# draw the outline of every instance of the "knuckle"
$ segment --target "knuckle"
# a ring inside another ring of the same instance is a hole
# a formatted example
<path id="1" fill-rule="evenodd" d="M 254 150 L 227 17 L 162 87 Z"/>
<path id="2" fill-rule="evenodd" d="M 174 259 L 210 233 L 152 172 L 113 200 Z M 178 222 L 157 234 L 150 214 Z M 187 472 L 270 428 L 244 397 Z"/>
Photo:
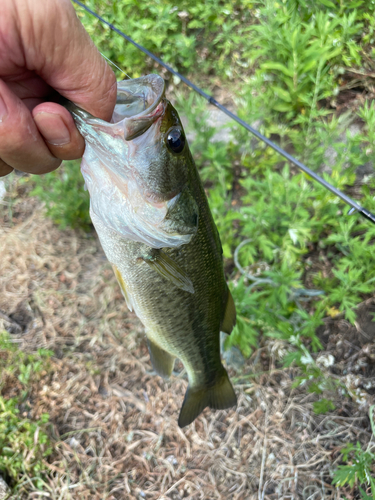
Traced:
<path id="1" fill-rule="evenodd" d="M 28 122 L 30 121 L 24 119 L 16 120 L 11 119 L 5 121 L 0 128 L 0 155 L 3 153 L 9 154 L 13 152 L 18 152 L 24 148 L 28 144 L 37 144 L 39 138 L 36 129 Z"/>

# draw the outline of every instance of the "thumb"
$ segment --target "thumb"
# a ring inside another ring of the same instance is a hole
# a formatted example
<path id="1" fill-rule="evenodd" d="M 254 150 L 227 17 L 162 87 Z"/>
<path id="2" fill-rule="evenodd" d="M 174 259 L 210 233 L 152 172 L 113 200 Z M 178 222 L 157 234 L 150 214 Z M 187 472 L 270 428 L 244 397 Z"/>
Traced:
<path id="1" fill-rule="evenodd" d="M 33 51 L 30 61 L 27 61 L 29 68 L 35 70 L 48 84 L 62 95 L 80 106 L 93 115 L 106 120 L 110 120 L 115 105 L 117 92 L 116 79 L 114 73 L 99 52 L 78 18 L 70 0 L 47 0 L 43 2 L 35 2 L 35 0 L 28 0 L 34 41 L 38 50 Z M 25 54 L 32 53 L 25 46 Z M 22 39 L 30 41 L 30 35 Z M 28 29 L 27 24 L 23 29 Z"/>

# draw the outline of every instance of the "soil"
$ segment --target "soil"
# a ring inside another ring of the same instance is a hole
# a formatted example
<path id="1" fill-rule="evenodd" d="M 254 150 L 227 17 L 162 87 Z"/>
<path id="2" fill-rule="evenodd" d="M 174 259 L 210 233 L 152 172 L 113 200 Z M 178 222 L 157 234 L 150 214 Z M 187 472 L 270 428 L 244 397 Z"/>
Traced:
<path id="1" fill-rule="evenodd" d="M 333 374 L 343 377 L 351 378 L 356 381 L 357 386 L 373 396 L 375 393 L 375 324 L 374 320 L 375 310 L 375 298 L 370 298 L 362 303 L 356 310 L 357 316 L 355 326 L 347 321 L 340 315 L 335 318 L 326 318 L 323 326 L 319 327 L 318 334 L 322 342 L 324 349 L 333 356 L 334 360 L 330 370 Z"/>
<path id="2" fill-rule="evenodd" d="M 333 401 L 336 409 L 323 415 L 314 414 L 313 404 L 320 397 L 309 392 L 305 386 L 294 387 L 293 383 L 298 373 L 295 369 L 280 369 L 280 360 L 288 346 L 279 340 L 263 339 L 259 347 L 238 372 L 228 366 L 238 397 L 238 408 L 216 412 L 206 409 L 194 423 L 181 430 L 176 424 L 187 383 L 181 363 L 169 381 L 163 380 L 152 371 L 142 325 L 132 312 L 128 311 L 111 269 L 95 235 L 71 230 L 60 230 L 44 217 L 43 207 L 20 186 L 15 179 L 12 190 L 0 206 L 0 329 L 8 330 L 21 349 L 31 352 L 42 346 L 54 351 L 50 364 L 38 379 L 33 380 L 22 410 L 29 418 L 36 419 L 43 413 L 49 413 L 51 425 L 49 431 L 55 451 L 48 461 L 51 474 L 44 492 L 28 490 L 17 499 L 43 498 L 75 500 L 166 499 L 231 499 L 236 500 L 275 499 L 359 499 L 357 489 L 337 488 L 332 484 L 332 472 L 341 461 L 340 449 L 349 442 L 366 445 L 372 436 L 368 414 L 370 405 L 374 404 L 375 337 L 375 299 L 370 298 L 359 307 L 355 328 L 340 317 L 328 318 L 318 332 L 324 348 L 317 356 L 320 365 L 347 388 L 345 397 L 334 391 L 324 395 Z M 15 383 L 4 386 L 3 395 L 8 398 L 16 395 L 23 389 Z"/>

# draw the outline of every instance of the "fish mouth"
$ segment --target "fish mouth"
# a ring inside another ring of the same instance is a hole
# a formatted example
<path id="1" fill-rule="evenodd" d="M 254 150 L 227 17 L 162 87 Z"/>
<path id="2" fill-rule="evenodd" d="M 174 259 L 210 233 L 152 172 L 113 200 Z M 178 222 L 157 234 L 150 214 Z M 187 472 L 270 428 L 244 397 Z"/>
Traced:
<path id="1" fill-rule="evenodd" d="M 117 99 L 111 122 L 115 124 L 119 122 L 125 123 L 124 132 L 124 140 L 130 141 L 146 132 L 156 120 L 164 114 L 166 105 L 163 99 L 165 92 L 165 82 L 159 75 L 151 74 L 143 77 L 131 80 L 124 80 L 118 84 L 118 92 Z"/>
<path id="2" fill-rule="evenodd" d="M 104 133 L 109 136 L 123 140 L 129 141 L 143 134 L 160 117 L 164 114 L 166 105 L 163 100 L 165 92 L 165 80 L 158 75 L 152 74 L 134 79 L 124 80 L 117 83 L 117 98 L 115 108 L 109 123 L 93 116 L 73 103 L 63 98 L 61 102 L 72 114 L 79 130 L 88 142 L 94 142 L 97 138 L 98 133 Z"/>
<path id="3" fill-rule="evenodd" d="M 118 83 L 118 88 L 117 99 L 114 113 L 112 119 L 112 123 L 116 122 L 128 117 L 135 118 L 140 118 L 146 115 L 151 115 L 157 107 L 164 96 L 165 90 L 165 82 L 159 75 L 151 74 L 136 79 L 124 80 Z"/>

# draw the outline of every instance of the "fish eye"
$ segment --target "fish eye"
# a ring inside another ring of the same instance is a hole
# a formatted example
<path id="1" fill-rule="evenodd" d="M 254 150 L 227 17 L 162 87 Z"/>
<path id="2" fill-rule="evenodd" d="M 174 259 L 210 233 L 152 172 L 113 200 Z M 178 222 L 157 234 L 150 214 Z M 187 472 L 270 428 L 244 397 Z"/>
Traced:
<path id="1" fill-rule="evenodd" d="M 180 153 L 183 151 L 185 144 L 186 141 L 184 133 L 181 128 L 171 128 L 166 135 L 166 143 L 169 149 L 174 153 Z"/>

